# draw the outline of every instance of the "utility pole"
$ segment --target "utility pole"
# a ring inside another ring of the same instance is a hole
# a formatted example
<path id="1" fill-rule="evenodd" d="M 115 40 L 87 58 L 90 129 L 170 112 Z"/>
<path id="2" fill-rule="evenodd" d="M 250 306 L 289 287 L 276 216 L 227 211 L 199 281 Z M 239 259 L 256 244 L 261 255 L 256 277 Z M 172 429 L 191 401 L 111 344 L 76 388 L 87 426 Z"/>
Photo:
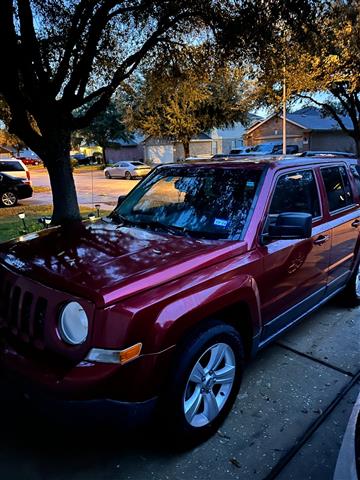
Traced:
<path id="1" fill-rule="evenodd" d="M 283 88 L 283 155 L 286 155 L 286 87 L 285 70 L 285 66 L 284 64 L 284 69 Z"/>
<path id="2" fill-rule="evenodd" d="M 284 63 L 283 72 L 283 97 L 282 101 L 283 105 L 283 113 L 282 118 L 283 116 L 282 122 L 283 142 L 282 141 L 283 145 L 282 151 L 283 155 L 286 155 L 287 147 L 287 143 L 286 136 L 287 138 L 286 125 L 286 66 Z"/>

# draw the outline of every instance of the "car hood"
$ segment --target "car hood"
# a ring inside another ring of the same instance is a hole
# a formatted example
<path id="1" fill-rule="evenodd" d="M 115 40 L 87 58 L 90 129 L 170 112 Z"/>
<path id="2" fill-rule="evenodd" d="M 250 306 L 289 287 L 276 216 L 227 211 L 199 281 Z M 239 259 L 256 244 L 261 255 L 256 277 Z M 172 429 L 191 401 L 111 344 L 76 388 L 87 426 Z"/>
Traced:
<path id="1" fill-rule="evenodd" d="M 70 228 L 56 227 L 37 233 L 30 234 L 13 241 L 0 245 L 0 262 L 10 269 L 50 287 L 92 300 L 99 306 L 114 303 L 119 300 L 217 262 L 246 250 L 245 242 L 220 241 L 198 239 L 167 234 L 161 234 L 138 228 L 121 226 L 114 223 L 109 223 L 101 221 L 80 223 Z"/>

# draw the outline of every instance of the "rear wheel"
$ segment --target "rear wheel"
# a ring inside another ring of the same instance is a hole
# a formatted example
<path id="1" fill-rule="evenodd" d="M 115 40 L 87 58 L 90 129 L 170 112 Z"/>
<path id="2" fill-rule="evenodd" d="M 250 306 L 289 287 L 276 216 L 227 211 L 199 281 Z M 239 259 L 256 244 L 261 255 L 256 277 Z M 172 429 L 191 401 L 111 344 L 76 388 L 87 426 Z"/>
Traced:
<path id="1" fill-rule="evenodd" d="M 0 205 L 4 207 L 12 207 L 16 205 L 18 200 L 16 195 L 15 193 L 10 191 L 5 191 L 7 192 L 3 192 L 0 197 Z"/>
<path id="2" fill-rule="evenodd" d="M 131 180 L 132 178 L 132 176 L 130 172 L 128 171 L 125 172 L 125 177 L 127 180 Z"/>
<path id="3" fill-rule="evenodd" d="M 203 441 L 216 432 L 232 407 L 240 386 L 243 369 L 243 348 L 241 339 L 237 331 L 231 326 L 218 322 L 211 322 L 206 329 L 198 330 L 188 337 L 178 352 L 174 368 L 171 375 L 167 393 L 162 402 L 166 428 L 179 445 L 189 447 Z"/>

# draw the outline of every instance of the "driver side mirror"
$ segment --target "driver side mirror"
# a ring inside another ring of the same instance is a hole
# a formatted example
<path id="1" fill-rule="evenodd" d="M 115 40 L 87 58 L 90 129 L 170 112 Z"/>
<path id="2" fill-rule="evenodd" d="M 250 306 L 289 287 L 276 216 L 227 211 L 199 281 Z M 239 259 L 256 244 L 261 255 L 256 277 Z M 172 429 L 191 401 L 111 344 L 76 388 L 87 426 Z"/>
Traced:
<path id="1" fill-rule="evenodd" d="M 268 234 L 266 235 L 266 239 L 274 240 L 277 239 L 304 239 L 312 237 L 312 215 L 307 213 L 289 212 L 279 214 L 274 224 L 270 224 L 268 228 Z"/>

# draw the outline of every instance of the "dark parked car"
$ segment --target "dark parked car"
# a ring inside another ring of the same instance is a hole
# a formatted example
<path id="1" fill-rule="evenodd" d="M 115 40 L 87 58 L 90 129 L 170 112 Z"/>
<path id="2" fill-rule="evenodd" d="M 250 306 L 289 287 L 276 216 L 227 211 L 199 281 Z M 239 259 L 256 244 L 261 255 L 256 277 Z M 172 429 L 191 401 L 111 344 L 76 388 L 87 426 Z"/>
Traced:
<path id="1" fill-rule="evenodd" d="M 33 192 L 32 188 L 27 180 L 23 180 L 15 177 L 13 177 L 4 173 L 0 173 L 0 207 L 12 207 L 16 205 L 18 200 L 28 198 L 32 196 Z"/>
<path id="2" fill-rule="evenodd" d="M 360 164 L 348 159 L 299 158 L 276 160 L 258 158 L 249 161 L 213 162 L 158 166 L 120 202 L 109 218 L 76 226 L 48 229 L 20 242 L 13 241 L 0 245 L 0 317 L 3 333 L 1 364 L 11 379 L 31 396 L 45 396 L 73 400 L 72 404 L 127 407 L 132 412 L 156 408 L 160 415 L 159 426 L 172 431 L 169 441 L 199 442 L 215 432 L 230 410 L 240 387 L 244 366 L 251 357 L 308 314 L 340 292 L 354 303 L 360 300 L 359 248 L 360 244 Z"/>
<path id="3" fill-rule="evenodd" d="M 286 154 L 288 155 L 292 154 L 296 154 L 299 152 L 299 148 L 298 145 L 286 145 Z M 283 145 L 281 144 L 282 145 L 278 145 L 273 148 L 272 154 L 282 154 L 283 152 Z"/>

